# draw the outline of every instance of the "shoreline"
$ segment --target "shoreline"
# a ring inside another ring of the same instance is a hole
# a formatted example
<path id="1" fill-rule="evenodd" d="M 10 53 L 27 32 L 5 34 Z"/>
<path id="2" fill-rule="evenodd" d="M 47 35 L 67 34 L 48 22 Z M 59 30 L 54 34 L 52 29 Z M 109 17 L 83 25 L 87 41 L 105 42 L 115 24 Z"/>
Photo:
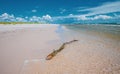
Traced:
<path id="1" fill-rule="evenodd" d="M 31 26 L 23 26 L 19 30 L 18 26 L 14 26 L 8 27 L 7 26 L 5 30 L 0 30 L 0 57 L 2 61 L 0 63 L 0 73 L 3 74 L 65 74 L 63 73 L 70 74 L 112 74 L 110 73 L 119 74 L 120 72 L 120 47 L 120 43 L 114 42 L 110 40 L 103 37 L 99 37 L 85 33 L 79 32 L 74 31 L 69 29 L 64 26 L 54 25 L 43 25 L 45 24 L 37 26 L 33 25 Z M 53 58 L 49 61 L 45 60 L 46 56 L 54 50 L 52 49 L 57 49 L 63 44 L 61 43 L 67 42 L 72 40 L 75 39 L 79 40 L 79 41 L 68 45 L 59 53 Z M 3 27 L 4 26 L 0 27 L 3 28 Z"/>

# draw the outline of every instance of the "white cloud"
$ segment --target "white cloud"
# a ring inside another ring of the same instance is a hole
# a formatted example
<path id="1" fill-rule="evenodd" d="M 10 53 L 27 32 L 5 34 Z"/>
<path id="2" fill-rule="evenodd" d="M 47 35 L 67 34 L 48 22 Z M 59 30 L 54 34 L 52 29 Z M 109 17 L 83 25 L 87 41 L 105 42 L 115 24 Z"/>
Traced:
<path id="1" fill-rule="evenodd" d="M 32 22 L 40 22 L 41 21 L 41 17 L 33 16 L 29 18 L 29 21 Z"/>
<path id="2" fill-rule="evenodd" d="M 33 22 L 45 22 L 43 23 L 51 22 L 52 21 L 52 17 L 51 16 L 47 14 L 48 15 L 43 15 L 42 17 L 36 16 L 34 16 L 30 17 L 28 21 Z"/>
<path id="3" fill-rule="evenodd" d="M 23 18 L 21 17 L 16 17 L 13 15 L 9 15 L 11 14 L 3 13 L 5 14 L 1 14 L 0 17 L 0 21 L 8 21 L 21 22 L 43 22 L 47 23 L 54 22 L 61 20 L 66 20 L 73 19 L 74 21 L 85 20 L 97 20 L 101 19 L 104 20 L 108 19 L 112 19 L 116 17 L 118 17 L 118 16 L 116 13 L 115 16 L 113 17 L 106 15 L 102 15 L 88 16 L 90 17 L 83 15 L 76 15 L 70 14 L 67 16 L 62 16 L 52 17 L 48 14 L 41 17 L 37 16 L 27 17 L 27 16 Z"/>
<path id="4" fill-rule="evenodd" d="M 88 20 L 90 18 L 87 18 L 87 17 L 83 15 L 84 16 L 80 16 L 76 17 L 78 21 L 79 20 Z"/>
<path id="5" fill-rule="evenodd" d="M 21 17 L 16 17 L 16 21 L 19 22 L 26 22 L 28 21 L 23 18 Z"/>
<path id="6" fill-rule="evenodd" d="M 78 21 L 81 20 L 97 20 L 102 19 L 103 20 L 112 19 L 113 17 L 106 15 L 98 15 L 89 17 L 84 15 L 77 15 L 69 14 L 68 16 L 64 16 L 52 17 L 56 20 L 60 20 L 63 19 L 61 20 L 68 19 L 73 19 Z"/>
<path id="7" fill-rule="evenodd" d="M 69 14 L 69 16 L 73 16 L 73 14 Z"/>
<path id="8" fill-rule="evenodd" d="M 52 17 L 51 16 L 47 14 L 47 15 L 42 16 L 43 21 L 44 20 L 48 20 L 51 21 L 52 19 Z"/>
<path id="9" fill-rule="evenodd" d="M 15 18 L 13 14 L 9 15 L 8 13 L 2 13 L 4 14 L 0 15 L 0 21 L 15 21 Z"/>
<path id="10" fill-rule="evenodd" d="M 108 2 L 96 7 L 90 8 L 83 7 L 79 8 L 78 12 L 79 11 L 80 12 L 84 11 L 88 11 L 88 13 L 84 14 L 80 15 L 82 14 L 76 15 L 70 14 L 67 16 L 62 16 L 52 17 L 55 19 L 63 19 L 70 18 L 74 18 L 78 20 L 94 20 L 103 19 L 103 20 L 116 18 L 119 16 L 110 16 L 106 15 L 107 13 L 120 12 L 120 1 L 115 1 L 117 2 Z"/>
<path id="11" fill-rule="evenodd" d="M 31 11 L 34 12 L 34 13 L 38 11 L 34 9 Z"/>
<path id="12" fill-rule="evenodd" d="M 101 19 L 107 20 L 105 19 L 111 19 L 112 17 L 111 16 L 103 15 L 98 15 L 90 19 L 94 20 Z"/>
<path id="13" fill-rule="evenodd" d="M 13 14 L 11 15 L 7 13 L 4 13 L 0 15 L 0 21 L 6 22 L 4 21 L 9 22 L 7 21 L 12 22 L 47 22 L 45 23 L 50 22 L 52 21 L 52 17 L 49 15 L 48 14 L 41 17 L 37 16 L 27 17 L 29 16 L 23 17 L 25 18 L 21 17 L 15 17 Z"/>
<path id="14" fill-rule="evenodd" d="M 103 20 L 112 19 L 112 17 L 107 15 L 98 15 L 90 17 L 84 16 L 86 15 L 82 15 L 81 16 L 77 16 L 73 17 L 78 19 L 76 20 L 97 20 L 102 19 Z"/>
<path id="15" fill-rule="evenodd" d="M 84 15 L 89 16 L 100 14 L 105 14 L 115 12 L 120 12 L 120 1 L 116 1 L 118 2 L 113 2 L 105 3 L 97 7 L 90 8 L 81 10 L 77 10 L 81 12 L 82 11 L 89 11 L 89 13 Z"/>
<path id="16" fill-rule="evenodd" d="M 15 22 L 17 21 L 18 22 L 24 22 L 28 21 L 24 19 L 26 18 L 19 17 L 15 17 L 12 13 L 11 15 L 7 13 L 4 13 L 0 15 L 0 21 L 3 21 L 12 22 L 10 21 Z"/>
<path id="17" fill-rule="evenodd" d="M 2 19 L 14 18 L 14 15 L 10 15 L 6 13 L 4 13 L 0 16 L 4 18 Z"/>

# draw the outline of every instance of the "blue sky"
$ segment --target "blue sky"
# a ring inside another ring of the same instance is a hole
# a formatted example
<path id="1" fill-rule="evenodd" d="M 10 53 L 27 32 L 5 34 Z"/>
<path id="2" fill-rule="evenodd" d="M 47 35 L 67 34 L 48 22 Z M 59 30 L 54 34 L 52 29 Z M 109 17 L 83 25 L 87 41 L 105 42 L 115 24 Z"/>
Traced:
<path id="1" fill-rule="evenodd" d="M 120 23 L 120 0 L 11 0 L 0 0 L 0 21 L 10 21 L 27 22 L 37 22 L 54 23 L 66 23 L 70 24 L 75 23 Z"/>

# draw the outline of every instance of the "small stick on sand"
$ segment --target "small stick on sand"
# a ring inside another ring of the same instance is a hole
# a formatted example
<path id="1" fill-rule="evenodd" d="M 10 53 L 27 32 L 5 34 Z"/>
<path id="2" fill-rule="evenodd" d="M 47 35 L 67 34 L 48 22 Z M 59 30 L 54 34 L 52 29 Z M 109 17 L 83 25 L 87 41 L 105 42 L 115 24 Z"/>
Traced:
<path id="1" fill-rule="evenodd" d="M 79 40 L 71 40 L 73 41 L 63 43 L 61 47 L 59 49 L 55 50 L 46 57 L 46 60 L 50 60 L 59 52 L 64 49 L 66 44 L 70 44 L 70 43 L 78 41 Z"/>

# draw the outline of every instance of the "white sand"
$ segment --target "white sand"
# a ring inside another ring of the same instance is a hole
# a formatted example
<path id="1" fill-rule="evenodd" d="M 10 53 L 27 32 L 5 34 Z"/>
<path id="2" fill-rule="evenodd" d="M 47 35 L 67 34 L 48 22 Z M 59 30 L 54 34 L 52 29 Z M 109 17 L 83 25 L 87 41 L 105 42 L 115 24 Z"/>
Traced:
<path id="1" fill-rule="evenodd" d="M 2 29 L 0 32 L 0 74 L 20 74 L 22 68 L 25 60 L 33 59 L 36 58 L 34 59 L 39 59 L 43 58 L 51 51 L 55 48 L 57 44 L 59 39 L 58 34 L 55 33 L 54 31 L 55 31 L 57 27 L 54 25 L 48 25 L 42 24 L 44 25 L 20 25 L 22 26 L 18 25 L 12 26 L 7 25 L 7 26 L 0 25 L 0 29 L 1 27 Z"/>
<path id="2" fill-rule="evenodd" d="M 46 26 L 42 25 L 40 26 L 35 28 L 35 26 L 25 28 L 23 28 L 20 30 L 16 29 L 11 31 L 12 30 L 3 31 L 3 29 L 0 33 L 0 74 L 120 74 L 120 42 L 115 42 L 114 40 L 110 40 L 105 38 L 96 37 L 92 35 L 88 35 L 80 33 L 73 34 L 75 33 L 75 32 L 65 29 L 67 31 L 62 34 L 59 34 L 54 31 L 57 29 L 57 25 L 52 25 Z M 44 59 L 49 53 L 53 51 L 53 49 L 57 49 L 61 45 L 63 40 L 68 41 L 72 39 L 78 39 L 79 41 L 66 46 L 64 50 L 63 50 L 59 53 L 51 60 L 48 61 Z"/>

